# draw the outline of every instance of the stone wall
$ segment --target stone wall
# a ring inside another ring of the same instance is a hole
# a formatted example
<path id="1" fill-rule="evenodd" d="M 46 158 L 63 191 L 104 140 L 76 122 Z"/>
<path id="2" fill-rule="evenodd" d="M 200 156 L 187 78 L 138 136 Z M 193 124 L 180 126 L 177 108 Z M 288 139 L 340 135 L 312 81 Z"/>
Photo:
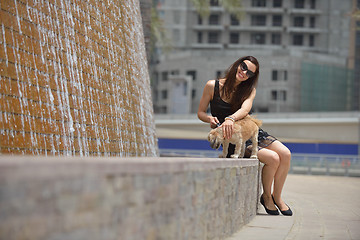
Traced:
<path id="1" fill-rule="evenodd" d="M 242 226 L 250 221 L 256 214 L 259 190 L 259 161 L 251 159 L 211 159 L 153 158 L 87 158 L 73 157 L 69 158 L 57 157 L 9 157 L 2 156 L 0 160 L 0 239 L 12 240 L 23 239 L 33 240 L 52 239 L 95 239 L 99 240 L 156 239 L 223 239 L 235 232 Z"/>
<path id="2" fill-rule="evenodd" d="M 153 115 L 152 102 L 141 18 L 139 1 L 135 0 L 82 1 L 68 0 L 35 0 L 25 1 L 14 0 L 0 2 L 0 9 L 0 153 L 12 153 L 44 155 L 149 156 L 158 156 Z"/>

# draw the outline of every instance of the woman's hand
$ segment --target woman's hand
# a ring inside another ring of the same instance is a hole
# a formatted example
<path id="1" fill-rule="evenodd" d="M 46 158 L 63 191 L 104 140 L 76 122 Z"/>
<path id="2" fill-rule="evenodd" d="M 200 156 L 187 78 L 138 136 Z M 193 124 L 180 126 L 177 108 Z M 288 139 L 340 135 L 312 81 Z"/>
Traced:
<path id="1" fill-rule="evenodd" d="M 212 117 L 211 115 L 210 120 L 210 127 L 213 129 L 217 127 L 220 122 L 219 121 L 217 118 L 218 117 Z"/>
<path id="2" fill-rule="evenodd" d="M 231 119 L 227 119 L 223 122 L 222 126 L 223 134 L 225 139 L 230 139 L 232 136 L 234 128 L 234 121 L 230 120 Z"/>

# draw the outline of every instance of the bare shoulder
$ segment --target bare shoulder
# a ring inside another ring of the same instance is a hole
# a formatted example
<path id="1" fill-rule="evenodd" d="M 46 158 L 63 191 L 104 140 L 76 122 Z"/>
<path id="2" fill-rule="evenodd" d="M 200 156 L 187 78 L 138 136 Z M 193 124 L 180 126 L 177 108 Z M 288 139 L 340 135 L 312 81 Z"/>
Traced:
<path id="1" fill-rule="evenodd" d="M 205 91 L 213 92 L 212 91 L 214 90 L 215 84 L 215 80 L 211 80 L 207 81 L 207 82 L 205 86 Z"/>

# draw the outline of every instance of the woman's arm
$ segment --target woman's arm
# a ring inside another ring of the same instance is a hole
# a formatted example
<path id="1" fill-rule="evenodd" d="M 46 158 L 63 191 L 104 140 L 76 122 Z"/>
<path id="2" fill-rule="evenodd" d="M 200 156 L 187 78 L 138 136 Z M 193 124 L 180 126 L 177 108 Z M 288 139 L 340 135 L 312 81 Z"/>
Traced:
<path id="1" fill-rule="evenodd" d="M 219 122 L 219 120 L 215 117 L 208 115 L 206 112 L 207 109 L 209 104 L 213 97 L 214 90 L 215 84 L 215 80 L 209 80 L 206 84 L 204 88 L 202 97 L 201 97 L 198 109 L 198 113 L 197 114 L 199 119 L 204 122 L 209 123 L 211 128 L 215 128 Z"/>
<path id="2" fill-rule="evenodd" d="M 224 134 L 224 138 L 230 139 L 232 136 L 234 128 L 234 122 L 243 118 L 248 115 L 252 107 L 253 102 L 256 94 L 256 89 L 254 88 L 251 93 L 249 97 L 243 102 L 240 109 L 238 110 L 233 114 L 229 116 L 228 117 L 230 118 L 226 118 L 223 124 L 222 125 Z"/>

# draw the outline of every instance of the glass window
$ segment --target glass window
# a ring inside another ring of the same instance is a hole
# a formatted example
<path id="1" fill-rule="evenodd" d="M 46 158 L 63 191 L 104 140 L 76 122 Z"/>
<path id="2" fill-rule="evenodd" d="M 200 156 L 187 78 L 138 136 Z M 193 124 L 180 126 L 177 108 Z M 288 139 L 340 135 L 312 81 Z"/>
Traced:
<path id="1" fill-rule="evenodd" d="M 293 24 L 295 24 L 292 26 L 299 27 L 304 27 L 304 17 L 300 16 L 296 17 L 295 16 L 293 20 L 294 20 Z"/>
<path id="2" fill-rule="evenodd" d="M 271 93 L 271 100 L 277 100 L 277 91 L 276 90 L 272 90 Z"/>
<path id="3" fill-rule="evenodd" d="M 316 18 L 314 17 L 310 17 L 310 28 L 315 28 L 315 22 Z"/>
<path id="4" fill-rule="evenodd" d="M 167 90 L 162 90 L 161 93 L 161 98 L 163 99 L 167 99 Z"/>
<path id="5" fill-rule="evenodd" d="M 198 24 L 201 25 L 202 25 L 202 21 L 203 23 L 202 18 L 199 14 L 198 17 Z"/>
<path id="6" fill-rule="evenodd" d="M 282 26 L 282 15 L 273 15 L 273 26 Z"/>
<path id="7" fill-rule="evenodd" d="M 302 46 L 303 44 L 303 35 L 299 34 L 295 34 L 294 36 L 293 34 L 293 45 L 298 46 Z"/>
<path id="8" fill-rule="evenodd" d="M 239 25 L 240 23 L 238 19 L 233 15 L 230 15 L 230 24 L 233 25 Z"/>
<path id="9" fill-rule="evenodd" d="M 265 44 L 266 40 L 265 35 L 264 33 L 253 33 L 251 36 L 251 43 L 254 44 Z"/>
<path id="10" fill-rule="evenodd" d="M 311 9 L 315 9 L 316 7 L 316 0 L 310 0 L 310 7 Z"/>
<path id="11" fill-rule="evenodd" d="M 197 74 L 196 70 L 188 70 L 186 73 L 186 75 L 192 76 L 193 81 L 197 80 L 196 79 L 196 72 Z"/>
<path id="12" fill-rule="evenodd" d="M 286 69 L 284 72 L 284 81 L 287 81 L 288 79 L 288 73 Z"/>
<path id="13" fill-rule="evenodd" d="M 219 25 L 219 20 L 220 18 L 218 14 L 211 14 L 209 17 L 209 25 Z"/>
<path id="14" fill-rule="evenodd" d="M 192 98 L 193 100 L 196 96 L 196 89 L 192 89 Z"/>
<path id="15" fill-rule="evenodd" d="M 219 33 L 217 32 L 209 32 L 208 35 L 208 43 L 219 43 Z"/>
<path id="16" fill-rule="evenodd" d="M 310 47 L 314 47 L 315 45 L 315 39 L 314 35 L 309 35 L 309 45 Z"/>
<path id="17" fill-rule="evenodd" d="M 266 7 L 266 0 L 252 0 L 252 7 Z"/>
<path id="18" fill-rule="evenodd" d="M 230 43 L 233 44 L 238 44 L 239 42 L 239 33 L 237 32 L 234 32 L 230 33 Z"/>
<path id="19" fill-rule="evenodd" d="M 165 71 L 161 73 L 162 79 L 162 81 L 167 81 L 168 79 L 168 73 L 169 72 Z"/>
<path id="20" fill-rule="evenodd" d="M 202 35 L 203 36 L 202 32 L 198 32 L 197 35 L 197 43 L 202 43 L 203 42 L 202 37 L 203 39 Z"/>
<path id="21" fill-rule="evenodd" d="M 282 0 L 274 0 L 273 2 L 273 6 L 274 8 L 281 7 L 282 7 Z"/>
<path id="22" fill-rule="evenodd" d="M 281 45 L 281 34 L 279 33 L 274 33 L 270 36 L 272 36 L 271 43 L 274 45 Z"/>
<path id="23" fill-rule="evenodd" d="M 287 97 L 287 92 L 284 90 L 280 90 L 280 95 L 279 93 L 280 97 L 280 100 L 285 101 L 286 101 Z"/>
<path id="24" fill-rule="evenodd" d="M 295 0 L 294 7 L 297 8 L 304 8 L 304 0 Z"/>
<path id="25" fill-rule="evenodd" d="M 217 0 L 210 0 L 210 6 L 219 6 L 219 1 Z"/>
<path id="26" fill-rule="evenodd" d="M 254 26 L 265 26 L 266 24 L 266 15 L 252 15 L 251 18 L 251 25 Z"/>
<path id="27" fill-rule="evenodd" d="M 272 70 L 272 79 L 273 81 L 277 81 L 278 79 L 278 71 L 276 70 Z"/>

